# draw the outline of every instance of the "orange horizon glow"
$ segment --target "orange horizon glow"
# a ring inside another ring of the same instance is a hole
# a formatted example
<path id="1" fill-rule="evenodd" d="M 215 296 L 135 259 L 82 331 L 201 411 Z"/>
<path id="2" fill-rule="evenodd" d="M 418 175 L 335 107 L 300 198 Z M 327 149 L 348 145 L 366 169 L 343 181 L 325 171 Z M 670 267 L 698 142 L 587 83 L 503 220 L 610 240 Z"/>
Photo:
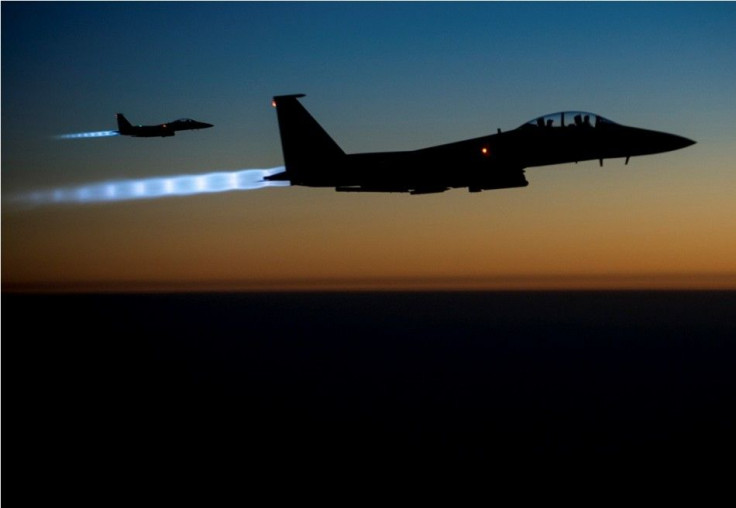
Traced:
<path id="1" fill-rule="evenodd" d="M 221 281 L 70 281 L 3 284 L 3 293 L 149 293 L 174 292 L 279 292 L 366 291 L 370 292 L 415 291 L 421 292 L 444 291 L 670 291 L 736 291 L 736 273 L 714 274 L 622 274 L 596 275 L 590 274 L 481 277 L 415 278 L 404 277 L 367 279 L 318 279 Z"/>

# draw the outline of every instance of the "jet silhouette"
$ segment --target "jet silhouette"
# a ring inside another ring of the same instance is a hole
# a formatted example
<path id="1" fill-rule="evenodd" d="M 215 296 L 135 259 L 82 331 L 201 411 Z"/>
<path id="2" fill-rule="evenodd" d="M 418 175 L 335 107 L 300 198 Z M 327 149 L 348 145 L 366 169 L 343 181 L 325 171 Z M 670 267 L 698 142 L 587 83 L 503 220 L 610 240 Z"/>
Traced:
<path id="1" fill-rule="evenodd" d="M 604 159 L 625 157 L 627 165 L 630 157 L 671 151 L 693 145 L 695 141 L 672 134 L 621 125 L 593 113 L 573 111 L 556 113 L 537 118 L 509 131 L 457 142 L 411 151 L 346 154 L 298 101 L 304 94 L 274 96 L 272 105 L 276 108 L 286 172 L 271 176 L 266 180 L 289 180 L 294 185 L 314 187 L 333 187 L 340 192 L 408 192 L 412 194 L 438 193 L 454 188 L 467 188 L 471 192 L 528 186 L 524 173 L 524 168 L 598 159 L 602 165 Z"/>
<path id="2" fill-rule="evenodd" d="M 131 125 L 122 113 L 116 113 L 119 135 L 127 135 L 135 137 L 165 137 L 174 136 L 176 131 L 208 128 L 213 126 L 212 124 L 196 121 L 191 119 L 185 118 L 162 124 L 157 125 L 145 126 L 140 125 L 136 126 Z"/>

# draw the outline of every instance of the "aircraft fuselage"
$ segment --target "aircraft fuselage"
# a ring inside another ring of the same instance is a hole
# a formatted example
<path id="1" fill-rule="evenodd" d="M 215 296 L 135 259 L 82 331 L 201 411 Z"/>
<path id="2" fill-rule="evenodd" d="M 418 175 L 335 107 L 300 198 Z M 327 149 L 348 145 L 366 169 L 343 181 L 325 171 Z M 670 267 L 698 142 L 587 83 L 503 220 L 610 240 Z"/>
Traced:
<path id="1" fill-rule="evenodd" d="M 122 135 L 126 135 L 134 137 L 167 137 L 174 136 L 177 131 L 201 129 L 206 128 L 213 127 L 212 124 L 196 121 L 191 119 L 182 119 L 163 124 L 146 126 L 142 125 L 135 126 L 130 124 L 123 114 L 117 113 L 118 133 Z"/>
<path id="2" fill-rule="evenodd" d="M 485 190 L 528 186 L 524 173 L 525 168 L 583 161 L 622 158 L 644 155 L 670 151 L 692 145 L 694 141 L 673 134 L 620 125 L 597 115 L 583 112 L 563 112 L 541 117 L 510 131 L 412 151 L 345 154 L 297 100 L 298 96 L 274 97 L 277 109 L 286 169 L 286 173 L 269 178 L 290 180 L 294 186 L 332 187 L 342 192 L 409 192 L 415 194 L 439 192 L 453 188 L 467 187 L 471 192 Z"/>

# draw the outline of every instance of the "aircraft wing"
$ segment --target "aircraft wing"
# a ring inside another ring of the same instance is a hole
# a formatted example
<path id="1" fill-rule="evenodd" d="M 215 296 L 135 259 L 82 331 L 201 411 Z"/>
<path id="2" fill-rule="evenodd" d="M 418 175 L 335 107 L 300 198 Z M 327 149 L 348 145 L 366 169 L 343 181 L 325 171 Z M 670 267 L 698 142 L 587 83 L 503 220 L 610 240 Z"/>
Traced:
<path id="1" fill-rule="evenodd" d="M 524 187 L 528 186 L 528 181 L 526 180 L 524 170 L 517 167 L 492 166 L 484 171 L 476 171 L 468 185 L 469 192 L 479 192 L 483 190 L 493 190 L 500 189 Z"/>
<path id="2" fill-rule="evenodd" d="M 467 187 L 470 192 L 477 192 L 489 190 L 524 187 L 528 186 L 523 169 L 515 167 L 509 168 L 489 166 L 481 169 L 471 169 L 461 168 L 457 171 L 433 170 L 425 166 L 419 166 L 424 171 L 417 171 L 406 179 L 399 176 L 399 171 L 390 176 L 379 177 L 375 176 L 353 184 L 338 185 L 334 188 L 339 192 L 385 192 L 408 193 L 414 195 L 421 194 L 440 193 L 455 188 L 462 188 Z"/>

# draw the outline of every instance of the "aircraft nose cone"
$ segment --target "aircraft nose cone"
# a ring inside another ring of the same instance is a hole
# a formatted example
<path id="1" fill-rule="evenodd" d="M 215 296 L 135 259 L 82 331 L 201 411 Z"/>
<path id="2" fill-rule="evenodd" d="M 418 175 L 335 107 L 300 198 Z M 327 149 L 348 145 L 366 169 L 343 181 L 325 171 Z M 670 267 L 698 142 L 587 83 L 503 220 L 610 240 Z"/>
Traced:
<path id="1" fill-rule="evenodd" d="M 696 144 L 692 139 L 685 138 L 681 136 L 675 136 L 673 135 L 670 141 L 673 146 L 673 150 L 680 150 L 678 149 L 683 148 Z"/>
<path id="2" fill-rule="evenodd" d="M 687 138 L 681 137 L 679 137 L 681 145 L 680 148 L 683 148 L 696 144 L 696 141 Z"/>
<path id="3" fill-rule="evenodd" d="M 208 123 L 204 123 L 203 121 L 202 126 L 202 128 L 209 128 L 214 126 L 215 125 Z"/>
<path id="4" fill-rule="evenodd" d="M 680 136 L 672 134 L 666 134 L 661 140 L 663 151 L 669 151 L 681 149 L 692 145 L 696 143 L 696 142 L 690 139 Z"/>

